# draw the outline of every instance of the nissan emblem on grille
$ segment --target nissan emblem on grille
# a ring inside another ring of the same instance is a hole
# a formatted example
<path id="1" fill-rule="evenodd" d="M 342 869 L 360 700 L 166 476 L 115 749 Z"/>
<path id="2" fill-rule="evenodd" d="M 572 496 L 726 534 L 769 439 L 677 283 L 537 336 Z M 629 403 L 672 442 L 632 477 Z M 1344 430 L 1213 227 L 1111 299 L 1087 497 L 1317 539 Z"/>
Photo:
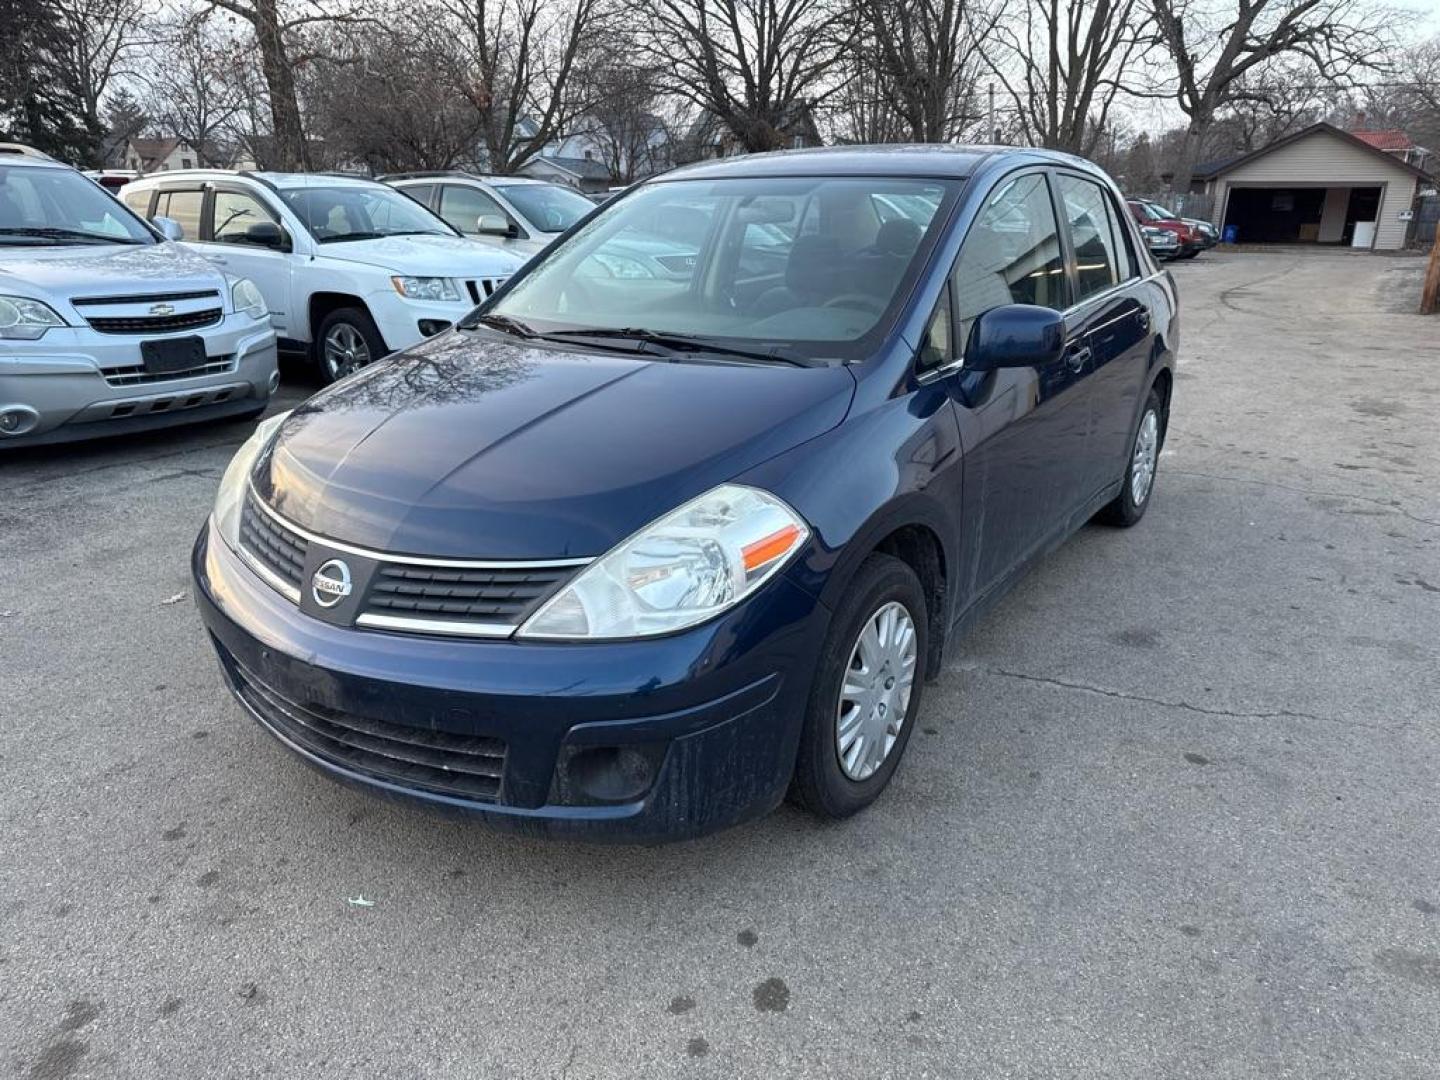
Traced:
<path id="1" fill-rule="evenodd" d="M 167 303 L 159 303 L 152 305 L 149 309 L 149 314 L 152 316 L 162 317 L 171 315 L 175 313 L 175 308 L 171 305 Z"/>
<path id="2" fill-rule="evenodd" d="M 352 592 L 352 584 L 350 570 L 346 562 L 339 559 L 331 559 L 318 568 L 312 579 L 312 595 L 316 603 L 323 608 L 331 608 L 338 604 Z"/>

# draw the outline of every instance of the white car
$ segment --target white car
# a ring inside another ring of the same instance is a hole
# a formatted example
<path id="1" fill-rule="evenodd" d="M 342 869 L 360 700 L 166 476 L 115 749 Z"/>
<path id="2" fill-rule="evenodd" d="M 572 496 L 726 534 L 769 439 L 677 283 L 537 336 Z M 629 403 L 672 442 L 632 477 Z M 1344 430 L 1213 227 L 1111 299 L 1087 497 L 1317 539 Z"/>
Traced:
<path id="1" fill-rule="evenodd" d="M 254 417 L 263 412 L 278 382 L 275 336 L 262 298 L 254 283 L 228 275 L 138 218 L 115 198 L 75 170 L 48 157 L 16 154 L 0 157 L 0 450 L 227 417 Z"/>
<path id="2" fill-rule="evenodd" d="M 528 259 L 548 247 L 558 237 L 597 206 L 594 202 L 572 189 L 544 181 L 508 176 L 480 176 L 462 172 L 393 174 L 380 179 L 432 210 L 457 230 Z"/>
<path id="3" fill-rule="evenodd" d="M 461 236 L 437 216 L 383 184 L 366 179 L 336 175 L 192 170 L 155 174 L 125 186 L 120 196 L 129 207 L 158 223 L 164 218 L 177 224 L 189 245 L 216 265 L 256 282 L 269 307 L 283 350 L 308 352 L 325 381 L 336 380 L 377 359 L 441 333 L 494 292 L 525 260 Z"/>

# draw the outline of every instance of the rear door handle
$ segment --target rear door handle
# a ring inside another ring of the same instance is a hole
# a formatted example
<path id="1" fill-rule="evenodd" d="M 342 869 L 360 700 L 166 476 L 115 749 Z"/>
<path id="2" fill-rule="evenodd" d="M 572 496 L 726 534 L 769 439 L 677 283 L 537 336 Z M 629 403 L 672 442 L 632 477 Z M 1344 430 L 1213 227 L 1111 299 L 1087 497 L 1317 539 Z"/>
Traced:
<path id="1" fill-rule="evenodd" d="M 1064 357 L 1067 366 L 1073 371 L 1079 372 L 1091 358 L 1092 354 L 1091 347 L 1083 341 L 1077 340 L 1070 343 L 1065 350 Z"/>
<path id="2" fill-rule="evenodd" d="M 1152 323 L 1151 313 L 1146 309 L 1142 308 L 1139 313 L 1138 318 L 1139 325 L 1142 333 L 1149 333 Z"/>

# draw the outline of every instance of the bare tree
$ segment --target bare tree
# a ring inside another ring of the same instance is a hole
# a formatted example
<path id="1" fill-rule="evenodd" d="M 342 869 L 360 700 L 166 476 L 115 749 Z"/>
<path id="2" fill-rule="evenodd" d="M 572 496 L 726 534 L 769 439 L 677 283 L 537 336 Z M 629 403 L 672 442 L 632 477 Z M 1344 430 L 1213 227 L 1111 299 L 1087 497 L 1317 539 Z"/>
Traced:
<path id="1" fill-rule="evenodd" d="M 1315 79 L 1339 86 L 1350 84 L 1361 71 L 1383 65 L 1387 46 L 1383 18 L 1368 0 L 1147 0 L 1173 72 L 1167 87 L 1154 96 L 1172 96 L 1189 120 L 1173 172 L 1172 191 L 1189 191 L 1196 161 L 1209 131 L 1225 107 L 1244 101 L 1269 100 L 1277 94 L 1274 70 L 1285 63 L 1298 64 Z M 1278 94 L 1289 92 L 1281 85 Z"/>
<path id="2" fill-rule="evenodd" d="M 157 26 L 161 47 L 156 50 L 153 65 L 142 75 L 148 90 L 148 113 L 155 123 L 189 143 L 197 153 L 197 165 L 222 165 L 227 155 L 219 151 L 220 136 L 242 112 L 245 100 L 245 53 L 201 13 Z"/>
<path id="3" fill-rule="evenodd" d="M 1003 5 L 997 0 L 856 0 L 863 44 L 861 52 L 873 67 L 875 79 L 863 81 L 874 86 L 880 99 L 898 114 L 906 140 L 928 143 L 953 141 L 981 118 L 975 88 L 984 63 L 982 54 L 996 34 Z"/>
<path id="4" fill-rule="evenodd" d="M 584 117 L 577 121 L 575 133 L 583 135 L 596 150 L 598 158 L 618 183 L 629 184 L 668 166 L 670 133 L 668 124 L 661 114 L 660 73 L 635 64 L 628 59 L 621 61 L 607 58 L 585 74 L 589 97 L 593 103 Z"/>
<path id="5" fill-rule="evenodd" d="M 223 10 L 245 21 L 253 29 L 260 56 L 260 64 L 268 94 L 277 168 L 286 170 L 310 168 L 309 151 L 305 138 L 296 87 L 295 69 L 318 57 L 310 53 L 292 51 L 291 43 L 296 34 L 307 28 L 322 25 L 367 23 L 372 21 L 346 5 L 350 0 L 338 0 L 333 4 L 325 0 L 295 0 L 282 12 L 281 0 L 204 0 L 210 10 Z"/>
<path id="6" fill-rule="evenodd" d="M 87 126 L 99 132 L 105 129 L 101 104 L 113 80 L 124 73 L 125 62 L 142 35 L 142 19 L 144 7 L 142 0 L 56 0 L 55 7 L 62 23 L 68 29 L 62 61 L 68 70 L 79 93 Z"/>
<path id="7" fill-rule="evenodd" d="M 446 169 L 473 162 L 484 119 L 483 102 L 475 97 L 475 83 L 462 46 L 449 22 L 433 9 L 393 30 L 367 33 L 354 42 L 332 42 L 330 52 L 348 57 L 350 64 L 313 64 L 302 85 L 312 126 L 324 131 L 327 152 L 367 165 L 374 173 L 412 169 Z M 364 80 L 365 94 L 355 94 L 357 76 Z"/>
<path id="8" fill-rule="evenodd" d="M 1121 79 L 1148 46 L 1141 0 L 1021 0 L 1021 10 L 1008 14 L 998 34 L 1003 45 L 992 62 L 992 70 L 1010 97 L 1024 137 L 1033 144 L 1090 156 L 1107 126 L 1110 109 L 1122 88 Z"/>
<path id="9" fill-rule="evenodd" d="M 655 62 L 667 73 L 666 88 L 723 126 L 746 152 L 773 150 L 787 144 L 799 128 L 811 123 L 810 112 L 844 85 L 842 60 L 854 37 L 855 23 L 838 0 L 647 0 L 643 39 Z"/>
<path id="10" fill-rule="evenodd" d="M 606 28 L 613 9 L 608 0 L 570 0 L 558 5 L 552 0 L 441 0 L 456 22 L 474 77 L 465 93 L 481 116 L 480 132 L 489 171 L 511 174 L 561 135 L 590 105 L 577 74 L 588 64 L 591 51 L 607 39 Z"/>

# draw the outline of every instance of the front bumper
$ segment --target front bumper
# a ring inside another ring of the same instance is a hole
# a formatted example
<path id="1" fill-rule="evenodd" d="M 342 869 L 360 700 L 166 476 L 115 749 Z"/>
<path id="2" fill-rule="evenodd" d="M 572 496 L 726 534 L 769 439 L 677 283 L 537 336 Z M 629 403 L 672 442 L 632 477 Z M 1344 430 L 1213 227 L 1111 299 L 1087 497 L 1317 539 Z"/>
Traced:
<path id="1" fill-rule="evenodd" d="M 232 314 L 215 327 L 197 332 L 204 339 L 211 370 L 199 375 L 146 381 L 134 374 L 140 362 L 140 337 L 100 335 L 74 328 L 49 333 L 36 342 L 7 342 L 0 350 L 0 413 L 11 407 L 23 408 L 32 421 L 22 433 L 8 436 L 0 432 L 0 450 L 174 425 L 247 412 L 263 406 L 272 392 L 277 362 L 275 335 L 267 323 Z"/>
<path id="2" fill-rule="evenodd" d="M 421 323 L 450 326 L 468 314 L 476 305 L 470 300 L 452 301 L 428 301 L 408 299 L 390 289 L 366 296 L 366 305 L 387 347 L 392 351 L 399 351 L 410 347 L 434 335 L 422 332 Z"/>
<path id="3" fill-rule="evenodd" d="M 340 627 L 309 617 L 255 576 L 207 525 L 195 544 L 192 560 L 198 606 L 233 694 L 261 725 L 306 762 L 332 778 L 381 795 L 527 833 L 647 843 L 703 834 L 764 814 L 780 802 L 789 784 L 810 684 L 830 616 L 825 607 L 782 575 L 729 615 L 679 635 L 639 642 L 581 644 L 443 639 Z M 421 770 L 414 779 L 366 766 L 364 757 L 313 734 L 328 724 L 342 725 L 338 735 L 355 743 L 350 728 L 398 734 L 403 740 L 450 746 L 457 740 L 493 740 L 504 748 L 502 774 L 494 797 L 474 797 L 436 788 Z M 611 803 L 577 796 L 566 770 L 580 753 L 637 747 L 654 765 L 643 791 Z"/>

